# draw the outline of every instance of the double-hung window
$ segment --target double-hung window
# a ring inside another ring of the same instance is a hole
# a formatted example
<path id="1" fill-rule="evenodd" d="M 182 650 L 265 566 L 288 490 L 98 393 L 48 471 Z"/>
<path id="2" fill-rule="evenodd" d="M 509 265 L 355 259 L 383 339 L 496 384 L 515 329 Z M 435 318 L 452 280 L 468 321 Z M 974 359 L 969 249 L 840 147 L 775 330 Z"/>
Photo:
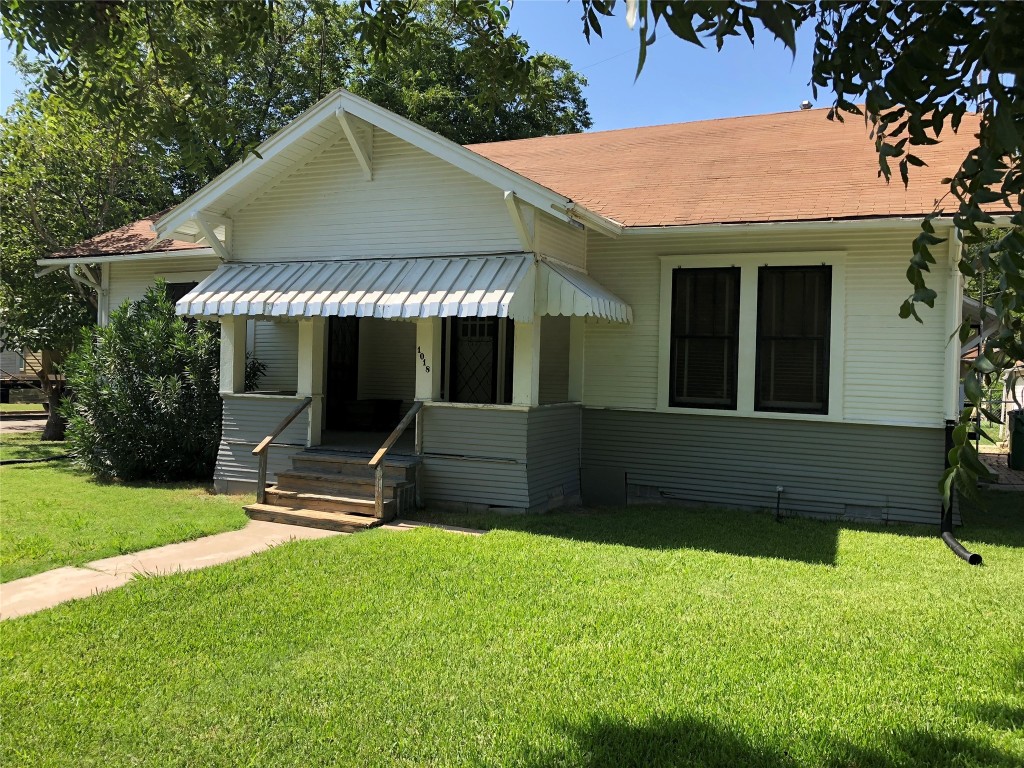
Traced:
<path id="1" fill-rule="evenodd" d="M 844 374 L 842 346 L 845 323 L 845 254 L 822 251 L 811 253 L 746 253 L 675 256 L 662 256 L 660 308 L 658 410 L 714 409 L 731 415 L 753 417 L 837 418 L 842 410 Z"/>
<path id="2" fill-rule="evenodd" d="M 829 350 L 832 285 L 832 269 L 829 265 L 791 267 L 759 267 L 758 274 L 755 410 L 828 414 Z"/>
<path id="3" fill-rule="evenodd" d="M 736 409 L 739 324 L 740 268 L 678 268 L 673 270 L 669 400 L 671 406 L 730 409 Z"/>

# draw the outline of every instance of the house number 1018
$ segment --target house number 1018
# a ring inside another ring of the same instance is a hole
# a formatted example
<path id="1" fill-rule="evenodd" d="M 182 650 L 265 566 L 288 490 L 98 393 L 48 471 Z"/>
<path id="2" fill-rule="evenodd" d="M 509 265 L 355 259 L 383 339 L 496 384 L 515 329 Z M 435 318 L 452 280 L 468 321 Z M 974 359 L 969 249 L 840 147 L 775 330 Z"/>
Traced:
<path id="1" fill-rule="evenodd" d="M 430 366 L 427 361 L 426 356 L 421 347 L 417 346 L 417 355 L 426 372 L 430 373 Z"/>

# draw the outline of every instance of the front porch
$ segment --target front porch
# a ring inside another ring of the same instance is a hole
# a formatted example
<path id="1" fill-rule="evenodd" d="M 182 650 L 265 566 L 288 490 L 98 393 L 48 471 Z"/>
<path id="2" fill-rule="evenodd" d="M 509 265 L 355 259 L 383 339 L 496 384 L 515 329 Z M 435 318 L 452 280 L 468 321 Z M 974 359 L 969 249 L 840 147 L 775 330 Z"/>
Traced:
<path id="1" fill-rule="evenodd" d="M 214 481 L 218 491 L 259 491 L 259 464 L 252 451 L 300 403 L 309 402 L 296 419 L 272 439 L 267 455 L 266 480 L 312 501 L 315 489 L 287 488 L 310 449 L 330 449 L 367 464 L 414 403 L 422 410 L 404 433 L 394 435 L 383 462 L 401 463 L 403 457 L 414 459 L 417 469 L 407 478 L 412 490 L 388 489 L 393 510 L 400 506 L 399 495 L 439 508 L 539 511 L 578 501 L 585 322 L 628 319 L 628 309 L 584 276 L 541 271 L 542 261 L 519 255 L 473 259 L 426 259 L 410 268 L 421 276 L 434 272 L 431 285 L 418 291 L 413 280 L 396 300 L 396 282 L 376 293 L 370 306 L 358 301 L 351 307 L 309 287 L 277 291 L 274 299 L 244 300 L 239 292 L 225 301 L 223 285 L 201 285 L 178 305 L 207 316 L 212 305 L 221 324 L 221 389 L 224 402 L 222 439 Z M 244 392 L 245 354 L 259 351 L 270 326 L 282 349 L 294 349 L 293 356 L 277 356 L 268 377 L 278 391 Z M 460 262 L 469 262 L 485 282 L 437 289 L 437 274 Z M 351 466 L 330 481 L 347 488 Z M 353 498 L 339 495 L 338 511 L 351 511 Z M 419 317 L 403 311 L 416 295 Z M 501 289 L 501 273 L 516 278 Z"/>

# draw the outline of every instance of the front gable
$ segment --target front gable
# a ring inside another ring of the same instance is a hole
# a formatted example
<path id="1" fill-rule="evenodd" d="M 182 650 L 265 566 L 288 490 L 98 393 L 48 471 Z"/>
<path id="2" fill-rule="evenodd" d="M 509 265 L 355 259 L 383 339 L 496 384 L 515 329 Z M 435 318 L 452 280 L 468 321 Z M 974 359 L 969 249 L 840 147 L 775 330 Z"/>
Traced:
<path id="1" fill-rule="evenodd" d="M 302 258 L 347 258 L 396 254 L 489 253 L 525 249 L 534 209 L 569 226 L 592 226 L 618 233 L 615 225 L 574 204 L 571 200 L 476 153 L 350 93 L 340 90 L 333 92 L 156 223 L 159 236 L 209 243 L 225 261 L 237 261 L 236 244 L 246 260 L 278 259 L 302 251 Z M 254 229 L 247 234 L 237 216 Z"/>
<path id="2" fill-rule="evenodd" d="M 321 150 L 225 214 L 233 223 L 232 260 L 259 261 L 349 259 L 401 256 L 482 254 L 519 251 L 523 248 L 505 202 L 502 190 L 378 128 L 372 128 L 372 178 L 368 181 L 355 150 L 339 127 L 334 136 L 324 141 Z"/>

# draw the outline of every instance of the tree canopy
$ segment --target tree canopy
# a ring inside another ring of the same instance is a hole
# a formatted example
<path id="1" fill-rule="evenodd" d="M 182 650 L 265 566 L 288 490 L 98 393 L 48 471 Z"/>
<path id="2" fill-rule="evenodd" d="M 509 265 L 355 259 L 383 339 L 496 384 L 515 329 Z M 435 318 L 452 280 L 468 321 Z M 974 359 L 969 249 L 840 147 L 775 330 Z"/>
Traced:
<path id="1" fill-rule="evenodd" d="M 372 47 L 366 33 L 368 20 L 355 3 L 339 3 L 328 0 L 252 0 L 245 2 L 174 0 L 152 3 L 111 0 L 52 3 L 12 0 L 2 6 L 3 31 L 20 53 L 33 55 L 26 68 L 34 87 L 91 110 L 103 121 L 118 121 L 154 148 L 177 153 L 184 169 L 178 181 L 179 192 L 189 193 L 232 164 L 335 87 L 346 88 L 459 143 L 500 140 L 584 130 L 592 124 L 582 90 L 586 81 L 563 60 L 546 54 L 530 55 L 528 43 L 501 26 L 489 43 L 501 38 L 504 44 L 482 48 L 477 25 L 450 3 L 419 0 L 408 5 L 417 32 L 389 45 L 385 54 Z M 524 75 L 498 84 L 493 67 L 519 67 Z"/>
<path id="2" fill-rule="evenodd" d="M 11 0 L 0 6 L 4 35 L 18 47 L 17 64 L 30 87 L 0 121 L 1 212 L 5 226 L 0 265 L 0 317 L 9 346 L 65 353 L 79 337 L 78 329 L 95 320 L 95 296 L 61 269 L 37 280 L 39 257 L 168 207 L 202 186 L 331 90 L 342 86 L 463 144 L 583 130 L 592 124 L 582 92 L 585 80 L 563 60 L 542 53 L 530 58 L 529 76 L 494 88 L 487 69 L 495 55 L 474 45 L 475 27 L 444 3 L 416 2 L 419 35 L 377 57 L 362 36 L 363 15 L 355 4 L 315 0 L 239 2 L 169 0 L 159 3 L 106 1 L 54 3 Z M 528 55 L 526 42 L 509 36 L 507 54 Z"/>
<path id="3" fill-rule="evenodd" d="M 0 216 L 5 224 L 0 246 L 0 323 L 6 344 L 11 348 L 44 351 L 42 383 L 54 407 L 61 391 L 51 366 L 77 339 L 80 327 L 95 321 L 96 296 L 62 269 L 38 278 L 36 260 L 62 247 L 153 212 L 173 196 L 161 157 L 154 157 L 124 134 L 121 126 L 101 121 L 86 110 L 76 109 L 62 99 L 33 92 L 19 100 L 0 121 Z M 58 438 L 63 434 L 53 406 L 45 437 Z"/>

